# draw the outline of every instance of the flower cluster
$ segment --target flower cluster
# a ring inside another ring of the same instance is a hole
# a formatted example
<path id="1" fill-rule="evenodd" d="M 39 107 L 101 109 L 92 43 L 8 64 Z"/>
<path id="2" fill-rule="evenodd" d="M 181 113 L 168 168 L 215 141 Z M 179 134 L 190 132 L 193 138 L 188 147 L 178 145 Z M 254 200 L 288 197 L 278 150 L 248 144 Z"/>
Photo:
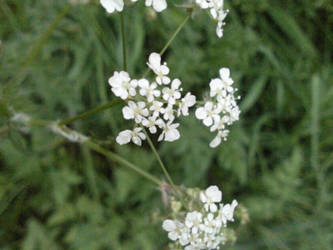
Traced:
<path id="1" fill-rule="evenodd" d="M 217 25 L 216 32 L 218 37 L 221 38 L 223 35 L 223 26 L 225 25 L 224 20 L 226 17 L 229 11 L 223 9 L 224 5 L 224 0 L 196 0 L 197 5 L 202 9 L 209 9 L 210 11 L 210 13 L 213 19 L 217 21 Z"/>
<path id="2" fill-rule="evenodd" d="M 137 126 L 132 130 L 127 130 L 120 132 L 116 139 L 117 143 L 123 145 L 131 141 L 138 145 L 142 145 L 142 140 L 146 140 L 146 136 L 141 127 L 146 127 L 152 135 L 158 132 L 158 128 L 162 130 L 157 141 L 174 141 L 180 138 L 180 134 L 177 129 L 179 124 L 174 122 L 176 117 L 189 115 L 189 108 L 196 104 L 196 97 L 188 93 L 182 97 L 181 81 L 178 79 L 171 80 L 168 75 L 170 71 L 166 63 L 161 63 L 161 56 L 157 53 L 151 53 L 147 65 L 156 74 L 155 81 L 150 82 L 146 79 L 131 79 L 128 73 L 123 71 L 119 72 L 114 72 L 114 75 L 109 79 L 109 83 L 114 94 L 127 102 L 127 106 L 123 107 L 122 112 L 124 119 L 129 120 L 134 120 Z"/>
<path id="3" fill-rule="evenodd" d="M 105 8 L 108 13 L 112 13 L 115 11 L 120 12 L 123 10 L 124 4 L 124 0 L 100 0 L 101 5 Z M 145 0 L 145 4 L 147 7 L 152 6 L 155 11 L 160 12 L 166 9 L 167 8 L 167 4 L 166 0 Z M 133 2 L 137 2 L 137 0 L 130 0 Z"/>
<path id="4" fill-rule="evenodd" d="M 219 72 L 221 78 L 216 78 L 211 80 L 210 84 L 210 99 L 205 102 L 204 106 L 197 108 L 195 114 L 198 119 L 203 121 L 203 124 L 208 127 L 210 127 L 210 132 L 217 132 L 217 136 L 210 142 L 210 147 L 215 148 L 220 144 L 222 140 L 226 140 L 229 133 L 229 130 L 225 128 L 231 125 L 235 121 L 239 120 L 240 111 L 238 106 L 234 95 L 237 89 L 233 87 L 233 81 L 230 76 L 230 70 L 227 68 L 221 68 Z M 238 95 L 237 99 L 241 98 Z"/>
<path id="5" fill-rule="evenodd" d="M 228 240 L 227 225 L 229 221 L 234 221 L 234 210 L 238 204 L 235 199 L 231 204 L 224 204 L 220 203 L 222 200 L 222 193 L 217 186 L 210 186 L 204 191 L 200 192 L 198 209 L 186 213 L 186 215 L 181 218 L 173 219 L 167 219 L 163 221 L 162 228 L 169 233 L 168 234 L 169 239 L 182 246 L 186 250 L 213 249 L 219 249 L 221 244 L 225 244 Z"/>

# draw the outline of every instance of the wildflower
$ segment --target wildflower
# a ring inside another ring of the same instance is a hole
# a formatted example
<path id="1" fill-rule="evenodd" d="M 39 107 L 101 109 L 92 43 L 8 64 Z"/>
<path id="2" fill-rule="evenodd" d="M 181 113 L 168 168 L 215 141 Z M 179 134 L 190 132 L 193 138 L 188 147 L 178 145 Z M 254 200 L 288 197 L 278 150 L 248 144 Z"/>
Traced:
<path id="1" fill-rule="evenodd" d="M 189 107 L 191 107 L 195 105 L 196 101 L 196 97 L 189 92 L 184 96 L 179 104 L 179 108 L 177 114 L 179 117 L 181 113 L 182 114 L 185 116 L 188 116 L 189 114 Z"/>
<path id="2" fill-rule="evenodd" d="M 150 82 L 146 79 L 131 79 L 128 73 L 123 71 L 115 72 L 109 80 L 112 92 L 127 102 L 127 105 L 122 108 L 122 113 L 125 120 L 134 120 L 136 124 L 148 128 L 149 132 L 153 134 L 157 133 L 158 128 L 163 129 L 158 138 L 159 142 L 163 140 L 172 142 L 181 138 L 178 129 L 179 124 L 174 122 L 176 113 L 178 117 L 182 114 L 185 116 L 189 114 L 189 108 L 193 106 L 196 102 L 196 97 L 189 92 L 182 98 L 181 81 L 177 78 L 172 80 L 167 76 L 169 69 L 165 63 L 161 64 L 161 58 L 159 54 L 155 53 L 151 53 L 147 65 L 157 74 L 156 78 L 156 82 Z M 131 141 L 133 136 L 128 132 L 132 130 L 127 130 L 118 136 L 118 140 L 121 144 L 125 144 Z M 167 84 L 171 82 L 170 87 L 163 87 L 162 83 Z"/>
<path id="3" fill-rule="evenodd" d="M 156 53 L 151 53 L 147 64 L 153 71 L 157 76 L 156 77 L 156 81 L 159 85 L 164 84 L 169 84 L 170 82 L 170 78 L 166 75 L 168 75 L 170 70 L 169 69 L 167 66 L 167 64 L 165 61 L 162 65 L 161 62 L 161 58 L 160 54 Z"/>
<path id="4" fill-rule="evenodd" d="M 228 221 L 234 221 L 233 217 L 234 211 L 238 203 L 236 200 L 232 200 L 234 201 L 230 204 L 222 205 L 220 206 L 219 215 L 218 215 L 220 219 L 221 219 L 224 226 L 226 226 Z"/>
<path id="5" fill-rule="evenodd" d="M 145 134 L 142 132 L 142 128 L 136 127 L 133 131 L 129 130 L 127 130 L 120 132 L 116 139 L 116 142 L 121 145 L 123 145 L 128 143 L 131 141 L 137 145 L 141 146 L 142 144 L 142 140 L 145 140 L 146 138 Z"/>
<path id="6" fill-rule="evenodd" d="M 196 0 L 196 4 L 202 9 L 210 9 L 210 13 L 212 17 L 215 21 L 217 21 L 216 33 L 219 38 L 221 38 L 223 35 L 223 26 L 225 25 L 224 20 L 226 17 L 229 11 L 223 9 L 224 7 L 224 0 Z"/>
<path id="7" fill-rule="evenodd" d="M 166 9 L 167 8 L 167 4 L 166 0 L 146 0 L 145 3 L 146 6 L 151 6 L 153 7 L 155 11 L 160 12 Z"/>
<path id="8" fill-rule="evenodd" d="M 111 89 L 114 94 L 124 100 L 128 98 L 130 96 L 135 96 L 136 94 L 137 81 L 132 79 L 132 82 L 128 73 L 124 71 L 119 71 L 121 72 L 114 72 L 114 75 L 109 79 L 109 83 L 112 88 Z"/>
<path id="9" fill-rule="evenodd" d="M 205 107 L 201 107 L 196 110 L 195 114 L 198 119 L 203 120 L 204 125 L 206 126 L 210 126 L 212 125 L 214 120 L 218 120 L 219 118 L 219 114 L 221 110 L 219 105 L 215 105 L 211 102 L 205 102 L 207 103 L 203 106 Z"/>
<path id="10" fill-rule="evenodd" d="M 122 109 L 123 117 L 128 120 L 130 119 L 134 119 L 136 123 L 141 123 L 141 122 L 145 116 L 146 118 L 149 114 L 149 112 L 147 108 L 146 109 L 146 105 L 144 102 L 140 102 L 136 103 L 132 101 L 128 101 L 128 106 L 126 106 Z"/>
<path id="11" fill-rule="evenodd" d="M 229 204 L 224 205 L 220 203 L 222 200 L 222 193 L 217 186 L 210 186 L 204 192 L 202 190 L 199 201 L 197 195 L 191 196 L 192 200 L 194 199 L 194 210 L 190 211 L 179 211 L 172 215 L 178 219 L 167 219 L 163 221 L 162 228 L 169 233 L 168 234 L 169 239 L 175 242 L 176 246 L 179 245 L 183 246 L 185 250 L 216 249 L 220 249 L 220 245 L 234 240 L 234 235 L 232 230 L 227 228 L 227 221 L 233 221 L 234 211 L 238 204 L 236 200 Z M 210 207 L 215 206 L 214 210 L 210 208 L 207 211 L 207 204 Z"/>
<path id="12" fill-rule="evenodd" d="M 229 133 L 227 126 L 232 125 L 235 121 L 239 120 L 240 111 L 238 106 L 234 95 L 237 90 L 233 86 L 233 81 L 230 75 L 230 70 L 227 68 L 221 68 L 219 71 L 220 78 L 216 78 L 210 81 L 210 95 L 211 99 L 206 102 L 203 107 L 198 107 L 195 113 L 196 117 L 200 120 L 202 120 L 204 125 L 210 127 L 211 132 L 217 131 L 217 135 L 210 143 L 210 147 L 214 148 L 218 146 L 222 141 L 222 140 L 226 140 Z M 240 97 L 236 98 L 239 99 Z"/>
<path id="13" fill-rule="evenodd" d="M 157 132 L 157 128 L 156 126 L 158 122 L 156 121 L 157 117 L 155 116 L 151 116 L 149 117 L 147 118 L 149 119 L 143 119 L 142 124 L 144 126 L 148 128 L 150 132 L 150 133 L 155 134 Z"/>
<path id="14" fill-rule="evenodd" d="M 157 90 L 157 84 L 155 83 L 150 84 L 147 79 L 142 79 L 138 81 L 138 85 L 140 88 L 140 94 L 147 97 L 148 102 L 153 102 L 155 97 L 159 97 L 161 93 L 160 90 Z"/>
<path id="15" fill-rule="evenodd" d="M 171 142 L 179 139 L 180 135 L 179 131 L 177 129 L 179 125 L 179 123 L 176 123 L 172 124 L 173 120 L 171 120 L 167 122 L 169 123 L 165 123 L 163 122 L 159 123 L 159 125 L 163 130 L 161 134 L 158 139 L 158 141 L 164 140 L 167 141 Z"/>
<path id="16" fill-rule="evenodd" d="M 217 211 L 217 207 L 215 203 L 217 203 L 221 201 L 222 199 L 222 193 L 218 188 L 217 186 L 210 186 L 210 187 L 205 190 L 205 191 L 200 193 L 200 197 L 201 201 L 205 204 L 204 206 L 207 211 L 215 212 Z"/>
<path id="17" fill-rule="evenodd" d="M 181 81 L 178 79 L 174 79 L 171 84 L 171 88 L 165 87 L 162 91 L 163 95 L 163 99 L 167 101 L 168 101 L 169 104 L 173 105 L 177 102 L 175 101 L 181 97 L 181 93 L 182 89 L 179 89 L 180 85 L 181 85 Z"/>

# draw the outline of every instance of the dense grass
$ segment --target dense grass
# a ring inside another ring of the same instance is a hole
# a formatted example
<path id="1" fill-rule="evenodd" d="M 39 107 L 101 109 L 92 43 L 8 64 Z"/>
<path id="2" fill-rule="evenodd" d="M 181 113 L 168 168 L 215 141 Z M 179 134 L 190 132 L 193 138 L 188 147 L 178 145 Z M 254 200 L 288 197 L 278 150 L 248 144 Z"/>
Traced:
<path id="1" fill-rule="evenodd" d="M 186 90 L 194 91 L 199 97 L 204 95 L 211 77 L 216 77 L 219 67 L 228 66 L 242 96 L 241 106 L 242 112 L 241 119 L 231 130 L 229 140 L 216 150 L 209 149 L 208 143 L 213 137 L 199 122 L 192 118 L 182 120 L 182 139 L 174 143 L 162 143 L 158 149 L 176 183 L 204 188 L 212 183 L 222 187 L 224 198 L 229 202 L 234 196 L 250 210 L 251 222 L 239 234 L 233 249 L 330 249 L 333 244 L 332 184 L 333 148 L 333 5 L 331 0 L 315 0 L 279 1 L 260 0 L 244 1 L 226 1 L 230 10 L 224 37 L 219 40 L 215 34 L 215 25 L 205 13 L 201 13 L 188 23 L 166 52 L 165 57 L 171 69 L 171 75 L 182 79 Z M 72 6 L 60 1 L 24 0 L 1 0 L 0 5 L 0 118 L 0 249 L 159 249 L 165 249 L 167 237 L 161 229 L 159 216 L 164 210 L 159 191 L 140 177 L 84 147 L 66 141 L 41 128 L 34 128 L 28 133 L 19 132 L 8 120 L 9 107 L 31 114 L 34 119 L 64 119 L 105 103 L 112 99 L 106 80 L 114 71 L 122 69 L 122 53 L 119 14 L 108 16 L 98 4 Z M 125 13 L 127 32 L 129 73 L 140 77 L 145 70 L 145 61 L 150 52 L 159 51 L 186 15 L 184 10 L 173 7 L 156 17 L 139 3 L 128 8 Z M 99 140 L 106 147 L 154 174 L 164 178 L 149 147 L 117 146 L 113 138 L 127 125 L 120 117 L 120 105 L 104 112 L 73 123 L 72 127 Z"/>

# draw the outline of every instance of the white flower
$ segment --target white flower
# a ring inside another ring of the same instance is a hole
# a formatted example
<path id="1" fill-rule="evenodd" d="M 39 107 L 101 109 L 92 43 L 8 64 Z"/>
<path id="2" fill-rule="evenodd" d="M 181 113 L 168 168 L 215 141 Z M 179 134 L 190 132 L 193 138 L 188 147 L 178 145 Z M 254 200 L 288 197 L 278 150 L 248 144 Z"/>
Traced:
<path id="1" fill-rule="evenodd" d="M 234 211 L 234 210 L 238 204 L 239 203 L 235 200 L 233 200 L 232 204 L 227 204 L 223 206 L 223 205 L 220 206 L 219 215 L 218 215 L 225 227 L 227 225 L 227 221 L 234 221 L 233 217 Z"/>
<path id="2" fill-rule="evenodd" d="M 182 223 L 176 220 L 172 220 L 166 219 L 168 220 L 164 220 L 162 226 L 163 229 L 168 232 L 168 236 L 170 240 L 175 241 L 179 239 L 181 244 L 184 245 L 188 244 L 188 242 L 186 239 L 186 229 Z"/>
<path id="3" fill-rule="evenodd" d="M 136 103 L 132 101 L 128 101 L 128 106 L 126 106 L 122 109 L 123 117 L 128 120 L 130 119 L 134 119 L 136 123 L 141 123 L 141 122 L 145 116 L 146 118 L 149 114 L 149 112 L 147 108 L 146 107 L 144 102 L 140 102 Z"/>
<path id="4" fill-rule="evenodd" d="M 182 89 L 179 89 L 180 85 L 181 85 L 181 81 L 178 79 L 174 79 L 171 84 L 171 88 L 165 87 L 162 91 L 163 95 L 163 99 L 167 101 L 168 101 L 169 104 L 174 105 L 177 99 L 178 99 L 181 97 L 181 93 Z"/>
<path id="5" fill-rule="evenodd" d="M 157 76 L 156 78 L 156 82 L 161 85 L 162 84 L 169 84 L 170 82 L 170 78 L 166 76 L 168 75 L 170 70 L 168 68 L 166 63 L 162 64 L 161 63 L 161 58 L 160 54 L 154 52 L 150 54 L 149 59 L 147 64 L 153 71 Z"/>
<path id="6" fill-rule="evenodd" d="M 167 107 L 167 108 L 164 109 L 164 113 L 163 118 L 166 120 L 174 120 L 175 116 L 174 117 L 174 112 L 173 105 L 169 104 Z"/>
<path id="7" fill-rule="evenodd" d="M 123 0 L 100 0 L 101 5 L 105 8 L 108 13 L 113 13 L 116 9 L 116 11 L 121 12 L 123 10 L 124 4 Z"/>
<path id="8" fill-rule="evenodd" d="M 136 95 L 136 91 L 135 89 L 137 85 L 137 81 L 135 80 L 131 80 L 129 74 L 126 72 L 122 71 L 120 72 L 114 72 L 114 75 L 109 79 L 109 83 L 112 88 L 111 89 L 114 94 L 124 100 L 128 98 L 130 94 L 130 96 L 134 96 Z"/>
<path id="9" fill-rule="evenodd" d="M 191 228 L 192 233 L 196 234 L 198 232 L 202 222 L 202 213 L 195 211 L 187 213 L 185 221 L 185 225 L 189 228 Z"/>
<path id="10" fill-rule="evenodd" d="M 167 123 L 163 123 L 165 122 L 159 124 L 159 125 L 163 130 L 161 134 L 158 139 L 158 141 L 162 141 L 163 140 L 171 142 L 179 139 L 180 138 L 180 134 L 178 130 L 177 129 L 179 125 L 179 123 L 176 123 L 172 124 L 173 120 L 171 120 Z"/>
<path id="11" fill-rule="evenodd" d="M 157 130 L 156 126 L 158 122 L 156 121 L 157 117 L 155 116 L 150 116 L 152 117 L 148 117 L 148 119 L 144 119 L 142 122 L 142 125 L 149 128 L 150 133 L 154 134 L 158 131 Z"/>
<path id="12" fill-rule="evenodd" d="M 158 101 L 153 101 L 152 104 L 149 109 L 151 111 L 153 111 L 153 116 L 157 116 L 156 117 L 165 112 L 165 109 L 163 107 L 163 103 Z"/>
<path id="13" fill-rule="evenodd" d="M 205 205 L 204 206 L 207 211 L 215 212 L 217 211 L 217 207 L 215 203 L 221 202 L 222 198 L 222 193 L 217 186 L 209 186 L 205 191 L 200 193 L 200 198 L 203 203 L 205 203 Z"/>
<path id="14" fill-rule="evenodd" d="M 180 114 L 184 114 L 182 115 L 187 116 L 189 115 L 189 107 L 191 107 L 195 105 L 196 101 L 196 97 L 189 92 L 184 96 L 179 104 L 178 114 L 176 115 L 180 116 Z"/>
<path id="15" fill-rule="evenodd" d="M 160 12 L 166 9 L 167 8 L 167 4 L 166 0 L 146 0 L 145 3 L 146 6 L 151 6 L 156 10 L 154 11 Z"/>
<path id="16" fill-rule="evenodd" d="M 195 114 L 198 119 L 203 120 L 204 125 L 209 126 L 211 126 L 212 125 L 214 120 L 219 120 L 220 118 L 219 113 L 221 112 L 221 108 L 220 105 L 215 105 L 211 102 L 209 101 L 205 103 L 204 107 L 200 107 L 196 110 Z"/>
<path id="17" fill-rule="evenodd" d="M 127 130 L 120 132 L 116 139 L 116 142 L 121 145 L 123 145 L 128 143 L 131 141 L 137 145 L 141 146 L 142 142 L 142 140 L 145 140 L 146 138 L 145 134 L 142 132 L 142 128 L 137 127 L 139 128 L 134 128 L 134 130 L 133 131 L 129 130 Z"/>
<path id="18" fill-rule="evenodd" d="M 157 88 L 157 84 L 155 83 L 150 84 L 147 79 L 142 79 L 138 81 L 138 85 L 140 88 L 140 94 L 147 97 L 148 102 L 152 102 L 153 101 L 155 97 L 159 97 L 160 95 L 160 90 L 156 89 Z"/>

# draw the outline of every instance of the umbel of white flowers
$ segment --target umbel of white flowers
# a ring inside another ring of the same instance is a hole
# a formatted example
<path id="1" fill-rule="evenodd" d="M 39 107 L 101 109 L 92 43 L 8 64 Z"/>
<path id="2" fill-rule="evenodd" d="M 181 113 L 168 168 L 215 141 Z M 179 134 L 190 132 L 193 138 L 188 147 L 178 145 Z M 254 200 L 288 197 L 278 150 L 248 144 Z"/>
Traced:
<path id="1" fill-rule="evenodd" d="M 230 75 L 230 70 L 227 68 L 221 68 L 219 72 L 220 76 L 219 78 L 212 79 L 210 83 L 210 99 L 205 102 L 204 106 L 197 108 L 195 114 L 198 119 L 203 121 L 204 126 L 210 127 L 210 132 L 217 132 L 216 137 L 210 142 L 210 147 L 214 148 L 218 146 L 222 141 L 222 140 L 226 140 L 229 133 L 227 127 L 234 123 L 235 121 L 239 120 L 240 110 L 237 104 L 236 99 L 240 99 L 240 95 L 236 98 L 234 95 L 237 89 L 233 87 L 233 81 Z"/>
<path id="2" fill-rule="evenodd" d="M 144 78 L 140 79 L 131 79 L 130 75 L 125 71 L 115 72 L 109 80 L 109 84 L 114 95 L 124 100 L 127 104 L 122 110 L 123 117 L 127 120 L 134 120 L 135 125 L 133 130 L 125 130 L 119 133 L 116 139 L 117 143 L 121 145 L 131 142 L 141 146 L 146 137 L 142 127 L 145 127 L 152 134 L 156 134 L 160 129 L 161 131 L 157 141 L 167 141 L 171 142 L 180 139 L 180 134 L 178 130 L 179 124 L 174 122 L 177 117 L 189 115 L 189 108 L 196 104 L 196 97 L 189 92 L 183 95 L 182 83 L 179 79 L 170 79 L 169 74 L 170 70 L 166 62 L 161 63 L 161 56 L 157 53 L 151 53 L 148 60 L 147 65 L 155 73 L 155 79 L 151 82 Z M 210 99 L 205 102 L 204 105 L 197 108 L 195 114 L 198 119 L 203 121 L 204 125 L 210 127 L 211 132 L 217 132 L 216 136 L 210 143 L 211 148 L 217 147 L 222 141 L 227 139 L 229 130 L 226 128 L 239 119 L 240 111 L 234 95 L 237 90 L 233 86 L 233 81 L 230 76 L 230 70 L 227 68 L 220 68 L 220 78 L 211 79 L 210 85 Z"/>
<path id="3" fill-rule="evenodd" d="M 176 117 L 189 115 L 189 108 L 195 105 L 196 101 L 196 97 L 189 92 L 182 96 L 183 89 L 181 87 L 181 81 L 178 79 L 171 80 L 168 75 L 170 71 L 166 63 L 161 63 L 161 56 L 157 53 L 151 53 L 147 64 L 156 75 L 155 81 L 150 82 L 146 79 L 131 79 L 128 73 L 123 71 L 119 72 L 114 72 L 114 75 L 109 79 L 109 83 L 114 94 L 127 102 L 127 106 L 123 107 L 122 112 L 124 119 L 129 120 L 134 120 L 136 127 L 132 130 L 127 130 L 120 132 L 116 139 L 117 143 L 123 145 L 131 141 L 141 147 L 142 141 L 146 139 L 146 135 L 143 131 L 142 127 L 146 127 L 152 135 L 158 132 L 158 127 L 161 131 L 157 141 L 165 140 L 171 142 L 180 139 L 180 134 L 178 130 L 179 123 L 174 122 Z"/>
<path id="4" fill-rule="evenodd" d="M 124 0 L 100 0 L 101 5 L 105 8 L 108 13 L 112 13 L 115 11 L 120 12 L 123 10 L 124 4 Z M 167 4 L 166 0 L 145 0 L 145 4 L 147 7 L 152 6 L 155 11 L 160 12 L 166 9 L 167 8 Z M 137 0 L 130 0 L 133 2 L 137 2 Z"/>
<path id="5" fill-rule="evenodd" d="M 176 219 L 167 219 L 163 221 L 162 228 L 168 232 L 168 238 L 174 242 L 182 246 L 186 250 L 215 249 L 219 249 L 221 244 L 225 244 L 227 240 L 226 231 L 227 224 L 234 221 L 234 210 L 238 204 L 235 199 L 231 204 L 225 204 L 221 203 L 222 199 L 222 193 L 217 186 L 209 186 L 206 190 L 201 192 L 200 195 L 201 208 L 197 210 L 187 212 L 183 219 L 178 218 Z"/>

